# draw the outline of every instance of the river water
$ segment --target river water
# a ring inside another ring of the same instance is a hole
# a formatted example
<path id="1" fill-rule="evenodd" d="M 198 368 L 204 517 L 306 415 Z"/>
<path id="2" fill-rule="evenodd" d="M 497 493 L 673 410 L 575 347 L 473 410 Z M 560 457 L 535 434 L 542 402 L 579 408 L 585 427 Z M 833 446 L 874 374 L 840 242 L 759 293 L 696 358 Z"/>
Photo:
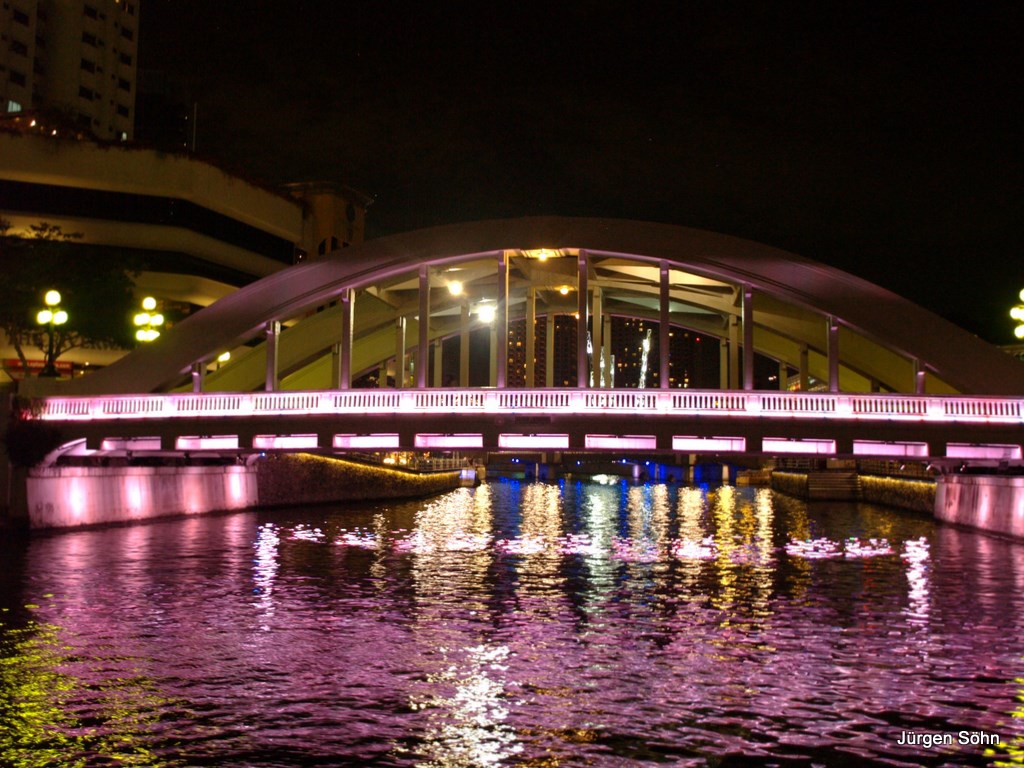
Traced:
<path id="1" fill-rule="evenodd" d="M 497 481 L 426 500 L 388 504 L 250 512 L 41 536 L 0 546 L 0 766 L 307 766 L 956 765 L 1021 764 L 1024 744 L 1024 546 L 895 511 L 853 503 L 806 503 L 755 488 Z"/>

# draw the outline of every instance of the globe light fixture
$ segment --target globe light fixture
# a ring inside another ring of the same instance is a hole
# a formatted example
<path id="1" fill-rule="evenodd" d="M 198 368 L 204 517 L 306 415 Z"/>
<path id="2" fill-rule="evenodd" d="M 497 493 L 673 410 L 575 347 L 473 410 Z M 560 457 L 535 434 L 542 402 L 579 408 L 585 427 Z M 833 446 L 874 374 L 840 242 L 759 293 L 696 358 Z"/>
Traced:
<path id="1" fill-rule="evenodd" d="M 154 297 L 145 297 L 142 302 L 143 312 L 136 314 L 134 318 L 134 324 L 139 327 L 136 333 L 136 339 L 141 342 L 151 342 L 160 336 L 159 326 L 163 326 L 164 320 L 163 315 L 154 311 L 158 305 Z"/>
<path id="2" fill-rule="evenodd" d="M 1024 339 L 1024 304 L 1020 304 L 1010 309 L 1010 317 L 1018 322 L 1014 330 L 1014 334 L 1017 339 Z M 1024 303 L 1024 290 L 1021 290 L 1019 294 L 1019 299 Z"/>
<path id="3" fill-rule="evenodd" d="M 489 304 L 482 304 L 477 306 L 477 315 L 479 320 L 484 323 L 491 323 L 494 321 L 496 314 L 496 306 L 493 304 L 487 303 Z"/>
<path id="4" fill-rule="evenodd" d="M 62 298 L 60 293 L 55 290 L 48 290 L 44 296 L 45 308 L 38 312 L 36 318 L 37 324 L 44 326 L 47 336 L 46 354 L 43 367 L 38 376 L 53 377 L 59 376 L 55 363 L 57 352 L 56 338 L 58 327 L 66 324 L 68 320 L 68 313 L 59 306 Z"/>

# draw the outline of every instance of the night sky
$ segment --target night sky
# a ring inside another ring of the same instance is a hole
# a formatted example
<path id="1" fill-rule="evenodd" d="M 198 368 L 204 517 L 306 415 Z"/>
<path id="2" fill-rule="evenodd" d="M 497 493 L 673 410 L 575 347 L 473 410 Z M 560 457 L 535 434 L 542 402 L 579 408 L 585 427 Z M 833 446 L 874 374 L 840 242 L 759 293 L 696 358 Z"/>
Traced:
<path id="1" fill-rule="evenodd" d="M 1012 342 L 1009 308 L 1024 285 L 1024 180 L 1021 139 L 1024 8 L 1021 3 L 683 3 L 589 2 L 511 3 L 288 2 L 148 0 L 141 7 L 140 66 L 184 76 L 198 105 L 198 152 L 270 183 L 329 178 L 373 196 L 368 222 L 370 236 L 476 219 L 547 215 L 611 217 L 672 223 L 749 238 L 845 269 L 914 300 L 988 340 Z"/>

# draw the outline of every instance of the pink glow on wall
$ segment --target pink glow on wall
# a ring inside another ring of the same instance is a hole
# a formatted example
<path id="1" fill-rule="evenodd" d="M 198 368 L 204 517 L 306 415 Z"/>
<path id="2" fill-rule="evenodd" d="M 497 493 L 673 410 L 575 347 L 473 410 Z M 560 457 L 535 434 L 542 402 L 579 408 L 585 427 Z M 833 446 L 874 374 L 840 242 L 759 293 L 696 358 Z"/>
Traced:
<path id="1" fill-rule="evenodd" d="M 505 449 L 517 449 L 564 450 L 569 448 L 569 434 L 539 434 L 535 435 L 513 434 L 500 434 L 499 439 L 499 447 Z"/>
<path id="2" fill-rule="evenodd" d="M 259 449 L 314 449 L 318 447 L 318 436 L 314 434 L 299 434 L 297 435 L 258 435 L 254 437 L 253 447 Z"/>
<path id="3" fill-rule="evenodd" d="M 101 443 L 101 449 L 105 451 L 153 451 L 160 450 L 161 446 L 161 442 L 158 436 L 150 437 L 120 438 L 105 438 Z"/>
<path id="4" fill-rule="evenodd" d="M 351 449 L 398 449 L 400 445 L 399 435 L 395 433 L 358 435 L 352 434 L 336 434 L 333 438 L 333 444 L 334 448 Z"/>
<path id="5" fill-rule="evenodd" d="M 735 451 L 742 452 L 746 450 L 746 439 L 742 437 L 720 437 L 704 438 L 693 436 L 673 436 L 672 441 L 673 450 L 678 451 L 699 453 L 708 451 L 721 452 Z"/>
<path id="6" fill-rule="evenodd" d="M 415 448 L 464 449 L 483 448 L 483 435 L 478 433 L 452 434 L 421 433 L 415 435 Z"/>
<path id="7" fill-rule="evenodd" d="M 176 439 L 176 450 L 231 450 L 239 448 L 239 439 L 237 435 L 221 435 L 219 436 L 181 436 Z"/>
<path id="8" fill-rule="evenodd" d="M 921 442 L 887 442 L 867 440 L 853 440 L 853 455 L 907 457 L 929 457 L 929 447 L 927 443 Z"/>
<path id="9" fill-rule="evenodd" d="M 767 453 L 800 454 L 830 455 L 836 453 L 835 440 L 823 439 L 811 439 L 793 440 L 782 438 L 764 438 L 762 442 L 762 450 Z"/>
<path id="10" fill-rule="evenodd" d="M 973 459 L 995 459 L 1018 460 L 1022 458 L 1021 446 L 1009 444 L 982 444 L 946 443 L 946 456 L 950 458 Z"/>
<path id="11" fill-rule="evenodd" d="M 593 435 L 587 434 L 585 438 L 585 447 L 589 449 L 634 450 L 657 450 L 657 441 L 655 436 L 647 435 L 628 435 L 624 436 L 606 435 Z"/>

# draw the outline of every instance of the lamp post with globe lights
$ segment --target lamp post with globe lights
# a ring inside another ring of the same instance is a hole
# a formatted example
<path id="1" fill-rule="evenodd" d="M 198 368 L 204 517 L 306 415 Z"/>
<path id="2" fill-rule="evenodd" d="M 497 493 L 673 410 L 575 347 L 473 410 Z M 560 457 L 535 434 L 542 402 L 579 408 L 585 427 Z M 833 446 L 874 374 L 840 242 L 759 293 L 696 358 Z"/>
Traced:
<path id="1" fill-rule="evenodd" d="M 145 297 L 142 302 L 142 312 L 135 315 L 134 324 L 139 327 L 136 333 L 136 339 L 141 342 L 151 342 L 160 336 L 159 327 L 163 325 L 164 321 L 163 315 L 155 311 L 157 303 L 154 297 Z"/>
<path id="2" fill-rule="evenodd" d="M 68 313 L 60 307 L 61 295 L 57 290 L 48 290 L 44 296 L 45 308 L 37 313 L 36 320 L 39 325 L 44 327 L 47 334 L 47 344 L 44 365 L 38 376 L 43 377 L 59 377 L 55 364 L 57 346 L 55 342 L 58 328 L 68 322 Z"/>
<path id="3" fill-rule="evenodd" d="M 1010 317 L 1018 322 L 1014 330 L 1014 334 L 1017 339 L 1024 339 L 1024 303 L 1014 307 L 1010 310 Z M 1019 299 L 1024 302 L 1024 291 L 1023 289 L 1019 294 Z"/>

